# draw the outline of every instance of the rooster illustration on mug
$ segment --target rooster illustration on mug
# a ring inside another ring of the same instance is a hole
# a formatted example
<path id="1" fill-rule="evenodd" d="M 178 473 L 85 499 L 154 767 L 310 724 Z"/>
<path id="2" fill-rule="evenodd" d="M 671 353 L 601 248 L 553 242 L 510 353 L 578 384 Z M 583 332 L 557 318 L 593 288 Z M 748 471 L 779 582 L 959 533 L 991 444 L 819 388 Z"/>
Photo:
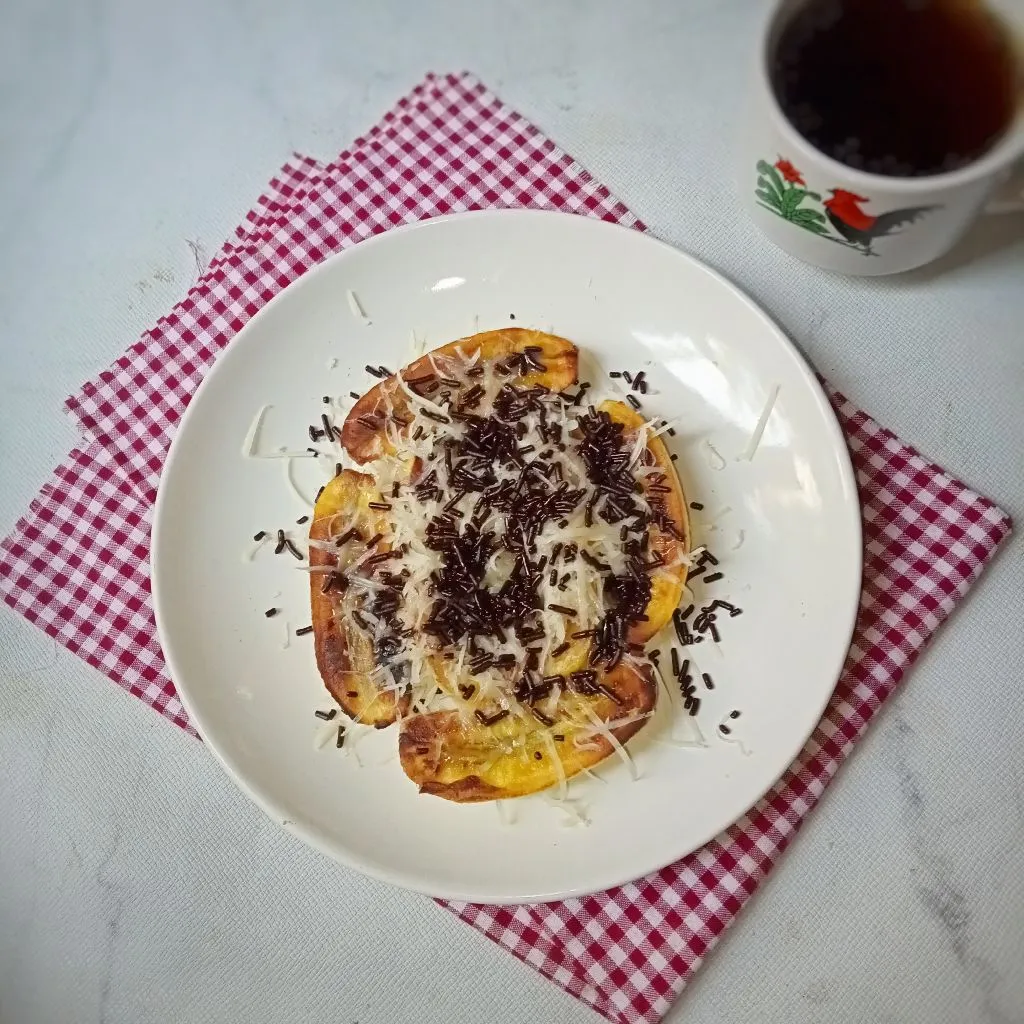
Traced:
<path id="1" fill-rule="evenodd" d="M 924 214 L 934 209 L 934 206 L 922 206 L 893 210 L 875 215 L 865 212 L 858 204 L 871 202 L 867 198 L 847 190 L 839 188 L 830 190 L 831 196 L 822 203 L 828 219 L 834 229 L 850 243 L 863 249 L 866 254 L 873 254 L 872 246 L 875 241 L 895 233 L 898 228 L 914 222 Z"/>

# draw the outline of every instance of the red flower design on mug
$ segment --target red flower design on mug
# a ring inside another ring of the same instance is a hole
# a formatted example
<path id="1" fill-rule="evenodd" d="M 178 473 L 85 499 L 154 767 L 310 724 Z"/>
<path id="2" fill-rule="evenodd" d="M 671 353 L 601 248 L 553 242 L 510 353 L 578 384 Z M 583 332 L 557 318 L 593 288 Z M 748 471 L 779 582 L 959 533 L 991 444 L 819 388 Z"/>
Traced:
<path id="1" fill-rule="evenodd" d="M 780 156 L 774 166 L 780 173 L 787 183 L 805 186 L 807 185 L 802 175 L 789 160 L 784 159 Z"/>

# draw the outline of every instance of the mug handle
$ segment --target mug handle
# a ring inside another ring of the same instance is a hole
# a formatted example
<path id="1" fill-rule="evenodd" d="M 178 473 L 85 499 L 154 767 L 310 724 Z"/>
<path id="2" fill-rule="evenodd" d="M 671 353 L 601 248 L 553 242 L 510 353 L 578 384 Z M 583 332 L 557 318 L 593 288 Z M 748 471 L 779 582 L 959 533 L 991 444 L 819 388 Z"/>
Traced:
<path id="1" fill-rule="evenodd" d="M 983 213 L 989 215 L 1000 215 L 1024 212 L 1024 162 L 1019 166 L 1010 172 L 1008 178 L 994 196 L 983 209 Z"/>

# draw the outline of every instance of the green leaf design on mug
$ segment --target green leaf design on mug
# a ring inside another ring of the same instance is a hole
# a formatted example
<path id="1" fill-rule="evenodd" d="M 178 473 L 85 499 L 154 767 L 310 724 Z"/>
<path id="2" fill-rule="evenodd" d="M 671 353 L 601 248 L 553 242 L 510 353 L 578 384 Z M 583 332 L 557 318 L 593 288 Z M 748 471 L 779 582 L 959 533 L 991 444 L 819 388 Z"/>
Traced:
<path id="1" fill-rule="evenodd" d="M 764 189 L 760 188 L 756 190 L 755 195 L 776 212 L 781 213 L 782 206 L 780 198 Z"/>
<path id="2" fill-rule="evenodd" d="M 782 211 L 783 193 L 774 186 L 773 183 L 766 178 L 762 176 L 758 178 L 757 185 L 759 191 L 765 194 L 769 203 L 778 210 Z"/>
<path id="3" fill-rule="evenodd" d="M 809 231 L 813 231 L 816 234 L 828 234 L 828 228 L 823 224 L 818 221 L 803 218 L 800 214 L 811 212 L 808 210 L 801 210 L 792 220 L 798 227 L 802 227 Z"/>
<path id="4" fill-rule="evenodd" d="M 795 222 L 803 224 L 811 224 L 815 223 L 825 225 L 826 219 L 820 212 L 810 209 L 801 209 L 794 212 L 791 219 Z"/>
<path id="5" fill-rule="evenodd" d="M 798 207 L 806 194 L 804 189 L 790 188 L 783 197 L 782 208 L 781 212 L 783 217 L 789 220 L 793 220 Z"/>
<path id="6" fill-rule="evenodd" d="M 758 173 L 755 195 L 760 205 L 796 226 L 817 235 L 846 244 L 846 240 L 835 237 L 822 210 L 815 208 L 815 204 L 821 204 L 821 194 L 807 188 L 802 184 L 803 178 L 799 171 L 788 161 L 780 157 L 778 166 L 773 166 L 764 160 L 759 160 L 755 166 Z"/>
<path id="7" fill-rule="evenodd" d="M 763 160 L 759 160 L 757 166 L 757 171 L 762 175 L 768 178 L 778 191 L 780 195 L 786 191 L 786 187 L 783 182 L 781 177 L 775 167 Z"/>

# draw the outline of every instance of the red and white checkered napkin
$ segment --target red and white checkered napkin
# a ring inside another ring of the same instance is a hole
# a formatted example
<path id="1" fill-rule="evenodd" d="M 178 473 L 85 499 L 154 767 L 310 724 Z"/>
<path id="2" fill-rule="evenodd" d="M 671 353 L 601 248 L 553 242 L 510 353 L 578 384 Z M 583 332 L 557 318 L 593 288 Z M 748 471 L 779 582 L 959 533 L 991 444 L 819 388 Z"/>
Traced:
<path id="1" fill-rule="evenodd" d="M 302 157 L 285 169 L 185 301 L 109 369 L 68 402 L 93 439 L 70 454 L 0 548 L 0 597 L 71 650 L 186 729 L 189 724 L 167 673 L 155 632 L 149 587 L 149 518 L 153 494 L 172 429 L 214 355 L 265 300 L 323 256 L 389 225 L 450 210 L 496 205 L 531 205 L 576 210 L 639 226 L 632 216 L 568 157 L 473 80 L 466 77 L 427 80 L 371 133 L 329 168 Z M 542 906 L 504 907 L 449 904 L 451 910 L 613 1022 L 657 1021 L 775 862 L 868 724 L 933 632 L 970 587 L 1011 527 L 1008 516 L 900 442 L 837 394 L 830 394 L 851 449 L 863 506 L 865 563 L 859 620 L 847 664 L 826 714 L 788 774 L 741 821 L 693 855 L 637 882 L 591 897 Z"/>

